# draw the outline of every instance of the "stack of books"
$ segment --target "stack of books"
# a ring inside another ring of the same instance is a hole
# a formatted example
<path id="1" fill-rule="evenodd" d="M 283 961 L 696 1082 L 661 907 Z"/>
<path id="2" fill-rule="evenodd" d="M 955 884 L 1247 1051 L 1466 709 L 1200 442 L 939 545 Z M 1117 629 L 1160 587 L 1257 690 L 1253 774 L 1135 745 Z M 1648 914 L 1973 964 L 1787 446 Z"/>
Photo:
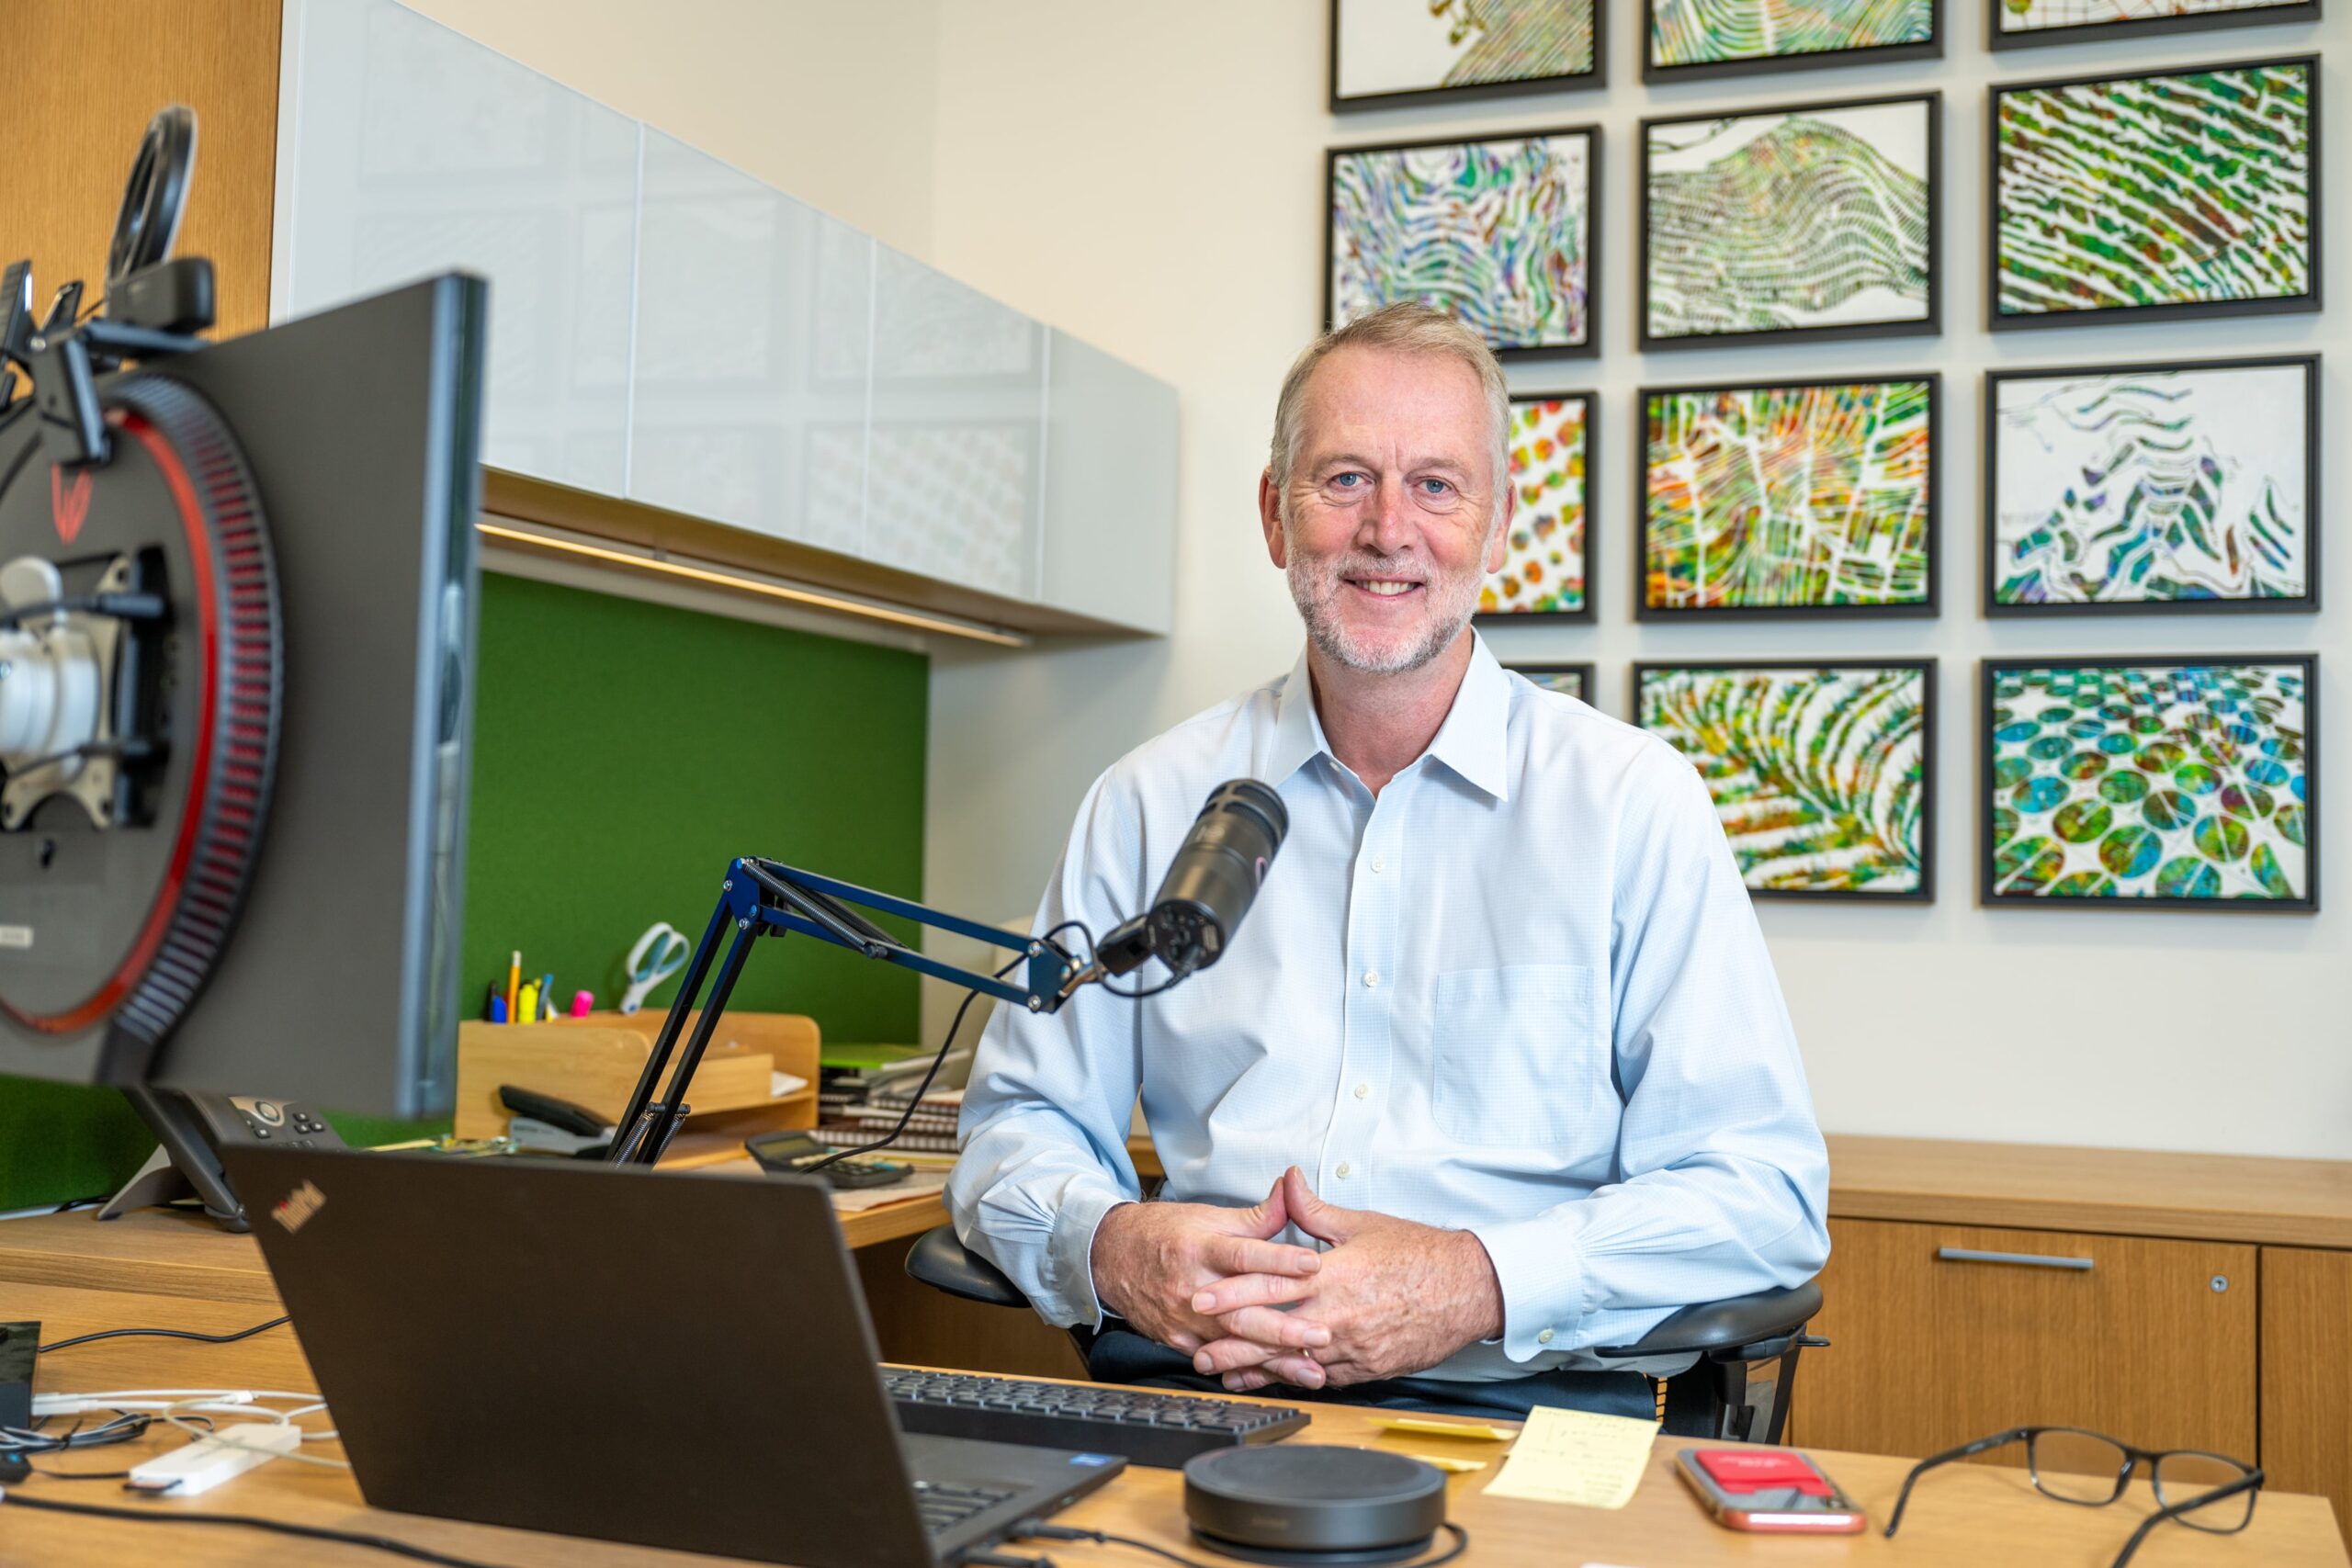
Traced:
<path id="1" fill-rule="evenodd" d="M 819 1092 L 818 1123 L 811 1135 L 832 1147 L 857 1147 L 888 1134 L 909 1108 L 931 1065 L 928 1057 L 854 1070 L 826 1069 Z M 889 1146 L 886 1157 L 911 1156 L 914 1163 L 952 1163 L 963 1090 L 933 1089 L 914 1108 L 904 1131 Z M 943 1063 L 943 1073 L 969 1054 L 958 1051 Z"/>

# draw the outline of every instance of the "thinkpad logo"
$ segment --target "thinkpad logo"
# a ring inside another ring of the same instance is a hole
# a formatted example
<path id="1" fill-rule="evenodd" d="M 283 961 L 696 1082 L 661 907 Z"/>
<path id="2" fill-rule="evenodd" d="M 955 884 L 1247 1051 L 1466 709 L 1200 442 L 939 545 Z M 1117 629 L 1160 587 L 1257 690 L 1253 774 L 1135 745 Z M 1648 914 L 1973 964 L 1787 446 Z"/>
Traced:
<path id="1" fill-rule="evenodd" d="M 312 1182 L 305 1181 L 302 1185 L 276 1205 L 271 1215 L 289 1235 L 298 1232 L 324 1203 L 324 1195 Z"/>

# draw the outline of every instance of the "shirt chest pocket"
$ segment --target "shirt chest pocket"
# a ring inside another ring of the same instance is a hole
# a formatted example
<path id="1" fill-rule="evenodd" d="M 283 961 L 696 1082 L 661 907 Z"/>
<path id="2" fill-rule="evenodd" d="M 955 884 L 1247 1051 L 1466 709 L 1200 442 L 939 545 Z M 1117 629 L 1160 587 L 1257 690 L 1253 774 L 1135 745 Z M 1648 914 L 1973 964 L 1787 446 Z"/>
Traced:
<path id="1" fill-rule="evenodd" d="M 1593 969 L 1582 965 L 1527 964 L 1440 974 L 1437 980 L 1432 1033 L 1432 1114 L 1439 1132 L 1451 1140 L 1471 1145 L 1559 1146 L 1587 1137 L 1604 1117 L 1612 1126 L 1618 1105 L 1604 1050 Z"/>

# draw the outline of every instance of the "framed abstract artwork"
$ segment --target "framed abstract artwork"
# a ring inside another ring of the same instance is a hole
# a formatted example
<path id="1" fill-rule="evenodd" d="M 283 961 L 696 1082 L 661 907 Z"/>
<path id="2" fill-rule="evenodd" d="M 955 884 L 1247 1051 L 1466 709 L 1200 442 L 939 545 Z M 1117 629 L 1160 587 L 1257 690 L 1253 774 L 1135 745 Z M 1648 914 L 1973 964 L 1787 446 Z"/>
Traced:
<path id="1" fill-rule="evenodd" d="M 1560 620 L 1590 621 L 1593 617 L 1591 536 L 1589 522 L 1597 400 L 1589 393 L 1544 393 L 1511 397 L 1508 465 L 1516 497 L 1503 568 L 1487 578 L 1479 595 L 1477 614 L 1497 616 L 1542 616 Z"/>
<path id="2" fill-rule="evenodd" d="M 1928 902 L 1933 897 L 1932 817 L 1935 660 L 1744 661 L 1683 665 L 1637 663 L 1633 673 L 1635 722 L 1668 741 L 1693 762 L 1704 780 L 1747 888 L 1753 896 Z"/>
<path id="3" fill-rule="evenodd" d="M 2300 356 L 1994 372 L 1985 380 L 1984 609 L 1987 615 L 2317 609 L 2319 535 L 2318 357 Z"/>
<path id="4" fill-rule="evenodd" d="M 1561 693 L 1598 708 L 1600 705 L 1595 665 L 1589 662 L 1573 663 L 1511 663 L 1504 666 L 1544 690 Z"/>
<path id="5" fill-rule="evenodd" d="M 2321 14 L 2321 0 L 1992 0 L 1987 6 L 1990 48 L 1998 49 L 2107 39 L 2153 32 L 2186 31 L 2269 23 L 2317 21 Z"/>
<path id="6" fill-rule="evenodd" d="M 1602 85 L 1606 52 L 1602 31 L 1605 0 L 1330 0 L 1330 107 L 1335 112 Z"/>
<path id="7" fill-rule="evenodd" d="M 1932 334 L 1940 330 L 1938 270 L 1940 95 L 1933 94 L 1645 120 L 1640 125 L 1642 232 L 1638 262 L 1640 346 L 1645 350 L 1745 341 Z"/>
<path id="8" fill-rule="evenodd" d="M 2318 74 L 2315 55 L 2296 58 L 2143 74 L 1996 85 L 1987 118 L 1992 212 L 1986 227 L 1989 323 L 1994 329 L 2319 310 Z"/>
<path id="9" fill-rule="evenodd" d="M 1940 378 L 1932 373 L 1895 378 L 1643 389 L 1638 457 L 1642 480 L 1635 567 L 1635 619 L 1930 616 L 1938 613 L 1936 445 Z"/>
<path id="10" fill-rule="evenodd" d="M 1590 126 L 1474 141 L 1444 141 L 1332 150 L 1329 154 L 1325 321 L 1332 326 L 1398 300 L 1418 300 L 1447 310 L 1481 333 L 1498 355 L 1592 355 L 1597 350 L 1593 299 L 1600 151 L 1600 130 Z"/>
<path id="11" fill-rule="evenodd" d="M 1853 63 L 1867 64 L 1942 56 L 1942 0 L 1645 0 L 1645 80 L 1664 81 Z"/>
<path id="12" fill-rule="evenodd" d="M 1986 904 L 2194 908 L 2317 909 L 2317 657 L 2229 655 L 2202 660 L 2169 657 L 1984 660 L 1981 677 L 1980 899 Z"/>

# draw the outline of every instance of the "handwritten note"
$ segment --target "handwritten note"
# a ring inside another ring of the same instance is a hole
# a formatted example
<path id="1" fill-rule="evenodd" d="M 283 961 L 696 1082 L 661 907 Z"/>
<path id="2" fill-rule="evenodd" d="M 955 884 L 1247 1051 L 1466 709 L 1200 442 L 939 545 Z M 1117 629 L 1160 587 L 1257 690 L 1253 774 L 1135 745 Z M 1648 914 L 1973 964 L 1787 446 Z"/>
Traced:
<path id="1" fill-rule="evenodd" d="M 1631 1501 L 1647 1464 L 1658 1423 L 1543 1405 L 1534 1408 L 1498 1476 L 1485 1489 L 1486 1495 L 1616 1509 Z"/>

